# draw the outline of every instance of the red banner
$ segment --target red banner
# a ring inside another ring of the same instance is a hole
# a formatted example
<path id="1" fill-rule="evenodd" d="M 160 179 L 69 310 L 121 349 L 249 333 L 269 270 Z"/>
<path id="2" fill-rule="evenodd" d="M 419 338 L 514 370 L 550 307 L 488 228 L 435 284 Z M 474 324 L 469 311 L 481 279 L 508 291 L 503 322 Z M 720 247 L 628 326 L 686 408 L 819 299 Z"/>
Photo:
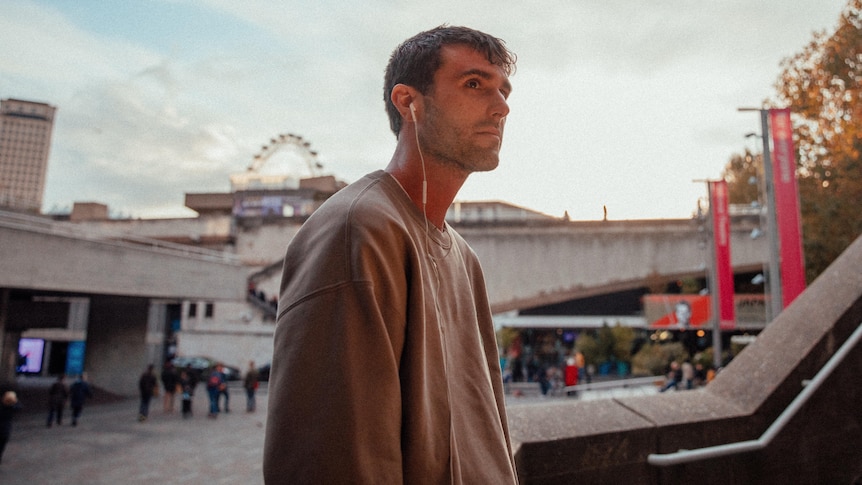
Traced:
<path id="1" fill-rule="evenodd" d="M 773 147 L 772 154 L 775 201 L 775 212 L 778 228 L 780 251 L 780 274 L 782 286 L 783 307 L 786 308 L 805 288 L 805 276 L 802 246 L 801 221 L 796 178 L 796 164 L 792 136 L 792 128 L 789 109 L 774 109 L 769 111 Z"/>
<path id="2" fill-rule="evenodd" d="M 723 181 L 710 181 L 710 210 L 712 214 L 715 254 L 714 266 L 716 274 L 717 287 L 714 292 L 719 300 L 719 320 L 721 329 L 733 329 L 735 325 L 734 290 L 734 280 L 731 261 L 729 201 L 727 182 Z"/>

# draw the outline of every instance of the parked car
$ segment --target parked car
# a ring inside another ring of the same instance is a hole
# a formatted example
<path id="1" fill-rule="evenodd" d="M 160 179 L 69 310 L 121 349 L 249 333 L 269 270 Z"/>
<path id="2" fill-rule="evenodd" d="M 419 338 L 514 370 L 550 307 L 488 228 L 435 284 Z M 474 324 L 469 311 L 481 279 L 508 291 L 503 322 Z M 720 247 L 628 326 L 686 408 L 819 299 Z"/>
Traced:
<path id="1" fill-rule="evenodd" d="M 200 382 L 205 380 L 219 361 L 205 356 L 180 356 L 175 358 L 171 361 L 178 370 L 186 369 L 189 364 L 196 379 Z M 242 373 L 238 368 L 222 363 L 223 367 L 223 372 L 227 381 L 235 381 L 242 379 Z"/>
<path id="2" fill-rule="evenodd" d="M 258 367 L 259 378 L 258 380 L 262 382 L 268 382 L 270 373 L 271 364 L 268 363 Z"/>

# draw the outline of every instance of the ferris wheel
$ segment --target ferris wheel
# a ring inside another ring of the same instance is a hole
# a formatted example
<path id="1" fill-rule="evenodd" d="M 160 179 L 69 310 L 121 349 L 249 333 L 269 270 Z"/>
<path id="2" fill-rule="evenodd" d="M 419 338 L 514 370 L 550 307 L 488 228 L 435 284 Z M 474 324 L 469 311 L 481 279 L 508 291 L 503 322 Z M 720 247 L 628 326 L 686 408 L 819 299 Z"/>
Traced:
<path id="1" fill-rule="evenodd" d="M 254 155 L 252 161 L 244 173 L 230 175 L 232 190 L 267 189 L 292 188 L 299 180 L 295 173 L 286 173 L 264 174 L 262 170 L 269 159 L 278 152 L 286 148 L 290 148 L 302 159 L 306 166 L 310 177 L 320 177 L 323 166 L 318 159 L 317 152 L 311 149 L 311 143 L 298 135 L 287 133 L 270 139 L 269 143 L 262 146 L 259 152 Z"/>

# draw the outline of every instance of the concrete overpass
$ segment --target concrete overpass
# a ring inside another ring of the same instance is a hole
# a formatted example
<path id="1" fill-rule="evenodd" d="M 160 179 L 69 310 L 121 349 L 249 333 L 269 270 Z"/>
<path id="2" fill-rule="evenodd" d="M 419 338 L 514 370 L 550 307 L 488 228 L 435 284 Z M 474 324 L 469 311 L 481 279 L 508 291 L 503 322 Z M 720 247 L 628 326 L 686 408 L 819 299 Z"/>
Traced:
<path id="1" fill-rule="evenodd" d="M 230 275 L 219 275 L 211 271 L 230 271 L 232 256 L 192 248 L 195 241 L 232 241 L 232 248 L 250 267 L 267 268 L 268 293 L 277 290 L 284 247 L 302 222 L 284 219 L 245 231 L 231 223 L 231 216 L 168 221 L 116 221 L 89 225 L 45 223 L 41 233 L 31 228 L 28 236 L 8 252 L 16 255 L 15 268 L 1 267 L 0 286 L 64 289 L 82 292 L 209 300 L 235 299 L 238 291 L 245 291 L 244 283 L 238 287 Z M 709 233 L 697 219 L 670 219 L 615 221 L 563 221 L 555 219 L 506 219 L 453 224 L 475 250 L 486 272 L 490 301 L 496 313 L 643 287 L 657 287 L 680 278 L 705 276 L 711 256 L 708 245 Z M 760 271 L 768 258 L 766 238 L 752 239 L 749 235 L 759 222 L 756 216 L 734 216 L 731 227 L 733 268 L 736 273 Z M 179 240 L 181 235 L 188 235 L 185 245 L 155 241 L 156 236 Z M 42 241 L 42 233 L 49 235 L 56 242 Z M 5 240 L 9 230 L 0 225 Z M 123 268 L 108 273 L 101 268 Z M 61 275 L 52 268 L 65 268 Z M 134 238 L 131 234 L 148 235 Z"/>
<path id="2" fill-rule="evenodd" d="M 680 278 L 705 276 L 711 257 L 708 232 L 694 219 L 668 220 L 598 221 L 575 222 L 561 221 L 502 224 L 461 225 L 456 228 L 475 250 L 485 269 L 490 299 L 495 313 L 557 303 L 569 300 L 642 287 L 658 287 Z M 766 238 L 751 239 L 750 235 L 757 221 L 750 218 L 735 218 L 732 225 L 732 265 L 735 273 L 759 271 L 768 259 Z"/>
<path id="3" fill-rule="evenodd" d="M 87 231 L 71 223 L 56 222 L 47 219 L 0 211 L 0 288 L 92 294 L 119 295 L 135 297 L 183 299 L 243 299 L 247 270 L 231 255 L 152 239 L 136 238 L 118 233 Z"/>

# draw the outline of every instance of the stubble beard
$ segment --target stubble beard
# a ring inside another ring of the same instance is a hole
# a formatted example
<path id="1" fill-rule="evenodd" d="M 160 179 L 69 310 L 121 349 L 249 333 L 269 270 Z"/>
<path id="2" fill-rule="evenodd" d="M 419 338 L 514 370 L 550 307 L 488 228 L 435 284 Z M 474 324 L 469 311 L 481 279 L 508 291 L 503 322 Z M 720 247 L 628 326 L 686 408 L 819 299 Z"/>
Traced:
<path id="1" fill-rule="evenodd" d="M 476 136 L 472 128 L 465 130 L 443 120 L 434 109 L 429 109 L 426 113 L 425 129 L 419 132 L 419 138 L 422 151 L 442 164 L 467 174 L 475 172 L 485 172 L 495 170 L 499 164 L 499 153 L 502 139 L 495 148 L 477 146 L 473 140 Z"/>

